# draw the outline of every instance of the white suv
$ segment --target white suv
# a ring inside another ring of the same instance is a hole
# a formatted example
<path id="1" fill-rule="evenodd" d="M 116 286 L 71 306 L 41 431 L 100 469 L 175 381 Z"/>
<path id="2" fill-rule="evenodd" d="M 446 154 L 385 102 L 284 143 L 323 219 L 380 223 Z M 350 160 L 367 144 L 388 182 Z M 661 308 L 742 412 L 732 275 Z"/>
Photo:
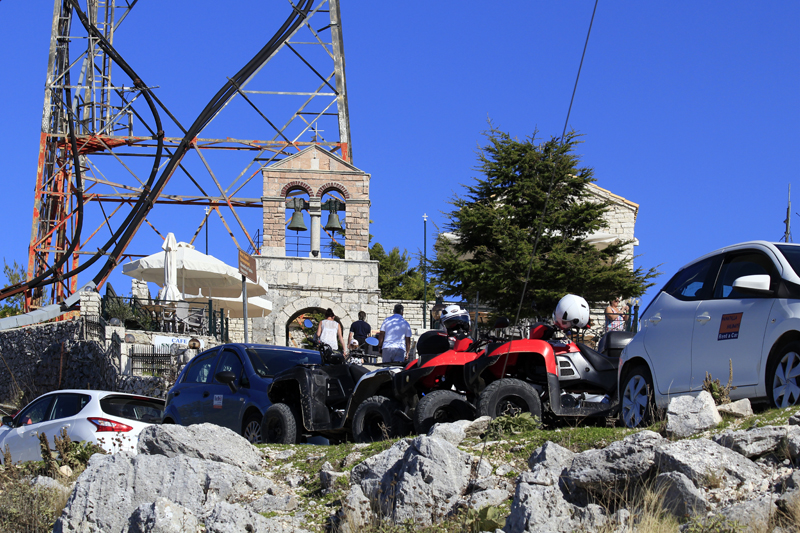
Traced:
<path id="1" fill-rule="evenodd" d="M 628 428 L 646 425 L 651 421 L 653 404 L 664 409 L 672 396 L 698 393 L 701 389 L 707 373 L 724 384 L 728 381 L 730 364 L 732 367 L 732 382 L 737 388 L 731 392 L 731 398 L 767 399 L 772 405 L 783 407 L 795 405 L 800 401 L 800 273 L 800 245 L 754 241 L 723 248 L 701 257 L 680 269 L 641 314 L 640 331 L 622 353 L 619 366 L 619 389 L 621 400 L 621 417 Z"/>

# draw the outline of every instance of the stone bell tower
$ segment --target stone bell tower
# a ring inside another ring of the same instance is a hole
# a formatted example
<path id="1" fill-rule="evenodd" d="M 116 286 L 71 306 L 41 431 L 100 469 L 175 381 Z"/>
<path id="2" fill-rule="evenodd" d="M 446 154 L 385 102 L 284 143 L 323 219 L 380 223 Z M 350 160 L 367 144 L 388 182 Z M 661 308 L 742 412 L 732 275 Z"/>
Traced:
<path id="1" fill-rule="evenodd" d="M 369 259 L 369 187 L 370 175 L 319 146 L 310 146 L 300 152 L 263 169 L 263 243 L 260 256 L 256 256 L 259 274 L 269 285 L 268 297 L 273 303 L 273 311 L 264 322 L 263 330 L 254 326 L 254 341 L 286 346 L 288 326 L 301 314 L 332 309 L 343 325 L 345 339 L 350 324 L 362 309 L 367 315 L 367 321 L 376 328 L 378 317 L 378 263 Z M 323 257 L 320 248 L 323 208 L 326 204 L 344 215 L 344 259 Z M 285 236 L 288 216 L 307 210 L 310 223 L 311 247 L 306 257 L 287 256 Z M 336 201 L 323 202 L 324 197 L 333 194 Z"/>

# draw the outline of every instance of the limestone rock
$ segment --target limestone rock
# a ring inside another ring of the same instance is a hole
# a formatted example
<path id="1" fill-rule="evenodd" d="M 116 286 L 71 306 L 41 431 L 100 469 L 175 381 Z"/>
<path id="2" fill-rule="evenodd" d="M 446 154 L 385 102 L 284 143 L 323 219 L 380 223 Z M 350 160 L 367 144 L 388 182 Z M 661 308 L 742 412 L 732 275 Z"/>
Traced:
<path id="1" fill-rule="evenodd" d="M 753 416 L 753 410 L 749 399 L 745 398 L 734 402 L 717 406 L 717 409 L 720 415 L 727 414 L 736 418 L 745 418 Z"/>
<path id="2" fill-rule="evenodd" d="M 436 523 L 453 510 L 459 497 L 464 494 L 469 482 L 472 458 L 446 441 L 426 436 L 420 436 L 414 439 L 399 441 L 389 449 L 356 466 L 351 473 L 351 482 L 360 484 L 363 494 L 386 516 L 390 516 L 395 523 L 410 521 L 422 525 Z"/>
<path id="3" fill-rule="evenodd" d="M 760 457 L 769 453 L 784 454 L 788 452 L 788 427 L 784 426 L 773 427 L 769 426 L 736 431 L 728 430 L 714 437 L 714 442 L 743 455 L 749 458 Z"/>
<path id="4" fill-rule="evenodd" d="M 184 507 L 201 521 L 215 503 L 222 501 L 237 501 L 245 498 L 255 491 L 275 490 L 275 484 L 266 478 L 250 475 L 239 468 L 223 463 L 181 456 L 169 457 L 158 455 L 134 455 L 124 452 L 111 455 L 93 455 L 87 468 L 78 479 L 64 511 L 55 526 L 54 532 L 80 531 L 90 523 L 95 530 L 101 530 L 105 533 L 125 532 L 130 517 L 139 506 L 156 501 L 160 496 Z"/>
<path id="5" fill-rule="evenodd" d="M 633 434 L 602 449 L 589 450 L 575 455 L 570 467 L 566 469 L 563 476 L 570 486 L 583 489 L 589 492 L 604 495 L 610 490 L 622 490 L 651 473 L 654 468 L 656 450 L 668 441 L 653 431 L 645 430 Z"/>
<path id="6" fill-rule="evenodd" d="M 338 518 L 339 531 L 343 533 L 355 533 L 370 522 L 372 515 L 370 503 L 369 499 L 365 495 L 359 485 L 351 485 L 350 490 L 342 503 L 342 508 Z"/>
<path id="7" fill-rule="evenodd" d="M 708 504 L 702 496 L 700 492 L 688 477 L 679 472 L 668 472 L 657 475 L 655 483 L 655 491 L 662 496 L 662 507 L 677 517 L 681 518 L 688 515 L 692 516 L 704 513 L 708 507 Z"/>
<path id="8" fill-rule="evenodd" d="M 768 527 L 771 517 L 775 516 L 777 511 L 776 501 L 778 496 L 771 494 L 766 494 L 756 499 L 735 504 L 727 507 L 721 510 L 720 514 L 729 520 L 734 521 L 743 526 L 745 526 L 744 533 L 756 533 L 764 531 L 769 531 Z"/>
<path id="9" fill-rule="evenodd" d="M 577 507 L 567 501 L 562 491 L 558 486 L 552 485 L 547 486 L 525 483 L 522 475 L 518 483 L 510 511 L 504 529 L 505 533 L 514 533 L 529 532 L 533 533 L 546 532 L 570 533 L 575 529 L 572 518 Z"/>
<path id="10" fill-rule="evenodd" d="M 428 436 L 445 440 L 454 446 L 458 446 L 466 437 L 466 433 L 464 430 L 464 424 L 454 423 L 438 423 L 433 425 L 428 433 Z"/>
<path id="11" fill-rule="evenodd" d="M 528 459 L 528 464 L 532 471 L 536 465 L 540 465 L 545 468 L 550 469 L 558 469 L 559 471 L 570 466 L 575 455 L 575 453 L 561 446 L 548 440 L 544 445 L 534 451 Z"/>
<path id="12" fill-rule="evenodd" d="M 256 533 L 310 533 L 306 530 L 299 528 L 292 517 L 284 519 L 280 517 L 266 518 L 259 514 L 237 505 L 219 501 L 205 520 L 206 533 L 228 533 L 238 531 Z"/>
<path id="13" fill-rule="evenodd" d="M 737 488 L 745 484 L 757 484 L 763 477 L 762 470 L 753 462 L 740 454 L 706 439 L 676 441 L 655 449 L 655 462 L 661 472 L 679 472 L 684 474 L 697 486 L 710 485 Z"/>
<path id="14" fill-rule="evenodd" d="M 463 427 L 467 438 L 477 438 L 486 432 L 492 420 L 492 418 L 488 416 L 483 416 L 468 422 L 468 424 Z"/>
<path id="15" fill-rule="evenodd" d="M 672 398 L 669 403 L 667 413 L 667 424 L 666 429 L 667 435 L 673 438 L 684 438 L 717 426 L 722 419 L 714 403 L 713 397 L 706 391 L 701 391 L 696 397 L 685 395 Z"/>
<path id="16" fill-rule="evenodd" d="M 129 533 L 174 533 L 195 532 L 199 524 L 197 517 L 184 507 L 174 503 L 163 497 L 159 497 L 153 503 L 145 503 L 136 508 L 129 520 Z"/>
<path id="17" fill-rule="evenodd" d="M 261 453 L 243 437 L 229 429 L 214 424 L 204 423 L 195 425 L 183 426 L 172 424 L 147 426 L 140 434 L 137 448 L 139 453 L 149 455 L 161 455 L 172 457 L 180 455 L 224 463 L 250 470 L 258 470 L 262 463 Z"/>

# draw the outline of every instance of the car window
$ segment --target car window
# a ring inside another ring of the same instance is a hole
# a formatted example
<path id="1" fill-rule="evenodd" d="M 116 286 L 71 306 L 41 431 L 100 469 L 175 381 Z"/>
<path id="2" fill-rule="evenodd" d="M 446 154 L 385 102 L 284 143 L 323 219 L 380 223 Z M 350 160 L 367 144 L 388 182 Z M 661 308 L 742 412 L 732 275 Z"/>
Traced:
<path id="1" fill-rule="evenodd" d="M 243 366 L 239 356 L 232 350 L 227 349 L 222 351 L 219 363 L 216 370 L 215 375 L 225 371 L 233 372 L 234 376 L 238 379 L 240 378 Z M 219 383 L 220 382 L 215 379 L 215 382 Z"/>
<path id="2" fill-rule="evenodd" d="M 152 398 L 120 395 L 110 395 L 101 399 L 99 403 L 102 411 L 109 415 L 117 417 L 149 423 L 159 423 L 163 415 L 164 405 L 164 401 Z"/>
<path id="3" fill-rule="evenodd" d="M 709 271 L 718 258 L 712 257 L 691 265 L 680 271 L 673 277 L 664 289 L 664 291 L 678 299 L 686 301 L 698 300 L 706 298 L 710 295 L 710 287 L 712 282 L 708 282 L 709 276 Z"/>
<path id="4" fill-rule="evenodd" d="M 48 419 L 50 412 L 50 408 L 55 397 L 51 395 L 37 400 L 18 415 L 18 425 L 27 425 L 39 423 Z"/>
<path id="5" fill-rule="evenodd" d="M 301 364 L 321 364 L 320 356 L 318 352 L 310 350 L 298 350 L 275 348 L 248 348 L 246 352 L 256 373 L 261 377 L 271 377 L 288 368 Z"/>
<path id="6" fill-rule="evenodd" d="M 787 244 L 777 244 L 776 246 L 778 249 L 784 256 L 796 274 L 800 277 L 800 246 Z"/>
<path id="7" fill-rule="evenodd" d="M 55 398 L 55 402 L 52 411 L 52 416 L 49 418 L 52 420 L 70 417 L 77 414 L 88 404 L 91 399 L 90 395 L 80 394 L 58 394 Z"/>
<path id="8" fill-rule="evenodd" d="M 212 373 L 216 359 L 217 350 L 213 350 L 208 352 L 198 355 L 190 364 L 183 378 L 183 383 L 210 383 L 212 378 Z"/>
<path id="9" fill-rule="evenodd" d="M 771 260 L 763 254 L 756 252 L 730 254 L 723 263 L 715 288 L 714 299 L 735 299 L 768 297 L 768 295 L 741 292 L 733 289 L 733 284 L 736 279 L 743 276 L 768 274 L 775 280 L 775 268 Z"/>

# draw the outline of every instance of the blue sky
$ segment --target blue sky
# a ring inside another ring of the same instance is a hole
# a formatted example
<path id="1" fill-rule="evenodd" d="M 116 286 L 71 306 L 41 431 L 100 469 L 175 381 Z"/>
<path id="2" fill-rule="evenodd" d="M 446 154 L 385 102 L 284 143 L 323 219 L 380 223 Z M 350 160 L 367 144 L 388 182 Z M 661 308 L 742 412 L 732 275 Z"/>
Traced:
<path id="1" fill-rule="evenodd" d="M 788 185 L 794 185 L 795 204 L 791 221 L 800 239 L 800 185 L 797 174 L 800 167 L 800 4 L 793 2 L 600 2 L 569 125 L 583 134 L 582 164 L 594 167 L 598 185 L 639 204 L 636 266 L 663 270 L 659 286 L 682 265 L 700 255 L 726 245 L 752 239 L 779 240 L 783 235 Z M 562 2 L 519 1 L 438 3 L 413 1 L 401 3 L 341 0 L 354 164 L 371 175 L 371 232 L 382 245 L 416 252 L 423 247 L 423 213 L 428 213 L 429 250 L 452 197 L 474 178 L 475 152 L 490 117 L 499 128 L 521 138 L 538 130 L 540 138 L 561 135 L 593 5 L 585 0 Z M 188 124 L 220 85 L 261 47 L 287 15 L 286 1 L 224 3 L 140 0 L 115 42 L 125 57 L 177 115 Z M 0 93 L 4 106 L 0 131 L 0 170 L 6 199 L 0 218 L 4 233 L 0 255 L 23 263 L 29 238 L 45 74 L 53 2 L 8 0 L 0 3 L 0 67 L 4 73 Z M 198 221 L 186 222 L 172 210 L 152 215 L 162 220 L 174 219 L 178 240 L 189 240 Z M 212 253 L 235 265 L 235 248 L 212 226 Z M 116 274 L 113 282 L 128 292 L 128 279 Z"/>

